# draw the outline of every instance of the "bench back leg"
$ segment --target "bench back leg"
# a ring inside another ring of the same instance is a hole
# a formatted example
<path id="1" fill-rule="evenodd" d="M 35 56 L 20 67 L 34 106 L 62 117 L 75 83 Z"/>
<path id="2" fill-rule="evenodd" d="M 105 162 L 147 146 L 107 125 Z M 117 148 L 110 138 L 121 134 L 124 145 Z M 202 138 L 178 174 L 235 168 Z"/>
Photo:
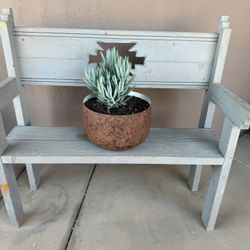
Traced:
<path id="1" fill-rule="evenodd" d="M 28 177 L 30 188 L 32 190 L 37 190 L 39 186 L 40 182 L 40 180 L 39 169 L 37 165 L 27 164 L 26 165 L 26 169 Z"/>
<path id="2" fill-rule="evenodd" d="M 229 16 L 222 16 L 219 23 L 218 30 L 219 36 L 219 40 L 217 46 L 214 60 L 211 75 L 210 82 L 219 84 L 221 83 L 224 66 L 230 38 L 231 30 L 229 27 Z M 199 124 L 199 128 L 211 128 L 213 120 L 215 108 L 215 104 L 211 102 L 207 91 L 206 91 L 203 103 Z M 202 168 L 201 164 L 196 166 L 192 166 L 189 173 L 188 182 L 189 186 L 192 191 L 198 191 L 198 188 L 202 172 Z"/>
<path id="3" fill-rule="evenodd" d="M 190 168 L 188 179 L 188 185 L 191 191 L 198 191 L 200 179 L 201 178 L 202 170 L 203 166 L 201 165 L 192 165 Z"/>
<path id="4" fill-rule="evenodd" d="M 224 165 L 220 166 L 214 166 L 213 171 L 208 190 L 202 215 L 202 220 L 204 225 L 208 231 L 212 231 L 214 228 L 219 210 L 222 200 L 227 181 L 233 159 L 234 154 L 237 144 L 238 139 L 239 137 L 240 129 L 233 124 L 228 118 L 225 118 L 223 126 L 222 132 L 219 143 L 219 148 L 221 152 L 225 157 Z"/>
<path id="5" fill-rule="evenodd" d="M 7 69 L 8 77 L 12 77 L 16 79 L 19 95 L 13 99 L 14 108 L 17 122 L 18 125 L 30 125 L 30 120 L 28 112 L 27 104 L 26 102 L 24 89 L 20 82 L 18 65 L 16 61 L 16 57 L 15 46 L 13 36 L 14 19 L 12 9 L 2 9 L 2 16 L 5 21 L 3 23 L 4 28 L 0 30 L 4 53 Z M 26 168 L 30 185 L 32 190 L 37 189 L 39 182 L 39 176 L 38 169 L 30 164 L 26 164 Z"/>
<path id="6" fill-rule="evenodd" d="M 4 201 L 4 202 L 11 225 L 15 228 L 19 227 L 21 225 L 24 215 L 20 197 L 17 184 L 14 170 L 13 165 L 9 165 L 3 164 L 0 161 L 0 183 L 2 194 Z"/>
<path id="7" fill-rule="evenodd" d="M 215 107 L 214 103 L 210 102 L 209 99 L 208 93 L 206 91 L 203 103 L 201 115 L 199 123 L 199 128 L 211 128 L 215 109 Z M 192 165 L 190 169 L 188 179 L 188 184 L 191 191 L 198 191 L 203 166 L 201 165 Z"/>

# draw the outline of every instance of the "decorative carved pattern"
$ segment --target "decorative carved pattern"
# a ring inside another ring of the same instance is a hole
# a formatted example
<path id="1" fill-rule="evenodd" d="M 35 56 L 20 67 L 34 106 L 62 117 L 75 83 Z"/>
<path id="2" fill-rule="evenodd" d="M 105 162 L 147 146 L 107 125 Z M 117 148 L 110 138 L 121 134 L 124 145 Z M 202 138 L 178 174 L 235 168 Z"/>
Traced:
<path id="1" fill-rule="evenodd" d="M 145 57 L 137 57 L 136 54 L 138 52 L 134 51 L 130 51 L 130 49 L 134 47 L 136 43 L 135 42 L 127 43 L 112 43 L 98 42 L 98 43 L 101 48 L 99 51 L 98 49 L 96 55 L 89 55 L 89 63 L 95 63 L 99 64 L 101 61 L 101 52 L 105 55 L 106 50 L 114 47 L 117 49 L 121 57 L 122 56 L 126 56 L 128 57 L 133 69 L 134 69 L 136 64 L 139 65 L 143 65 L 145 60 Z"/>

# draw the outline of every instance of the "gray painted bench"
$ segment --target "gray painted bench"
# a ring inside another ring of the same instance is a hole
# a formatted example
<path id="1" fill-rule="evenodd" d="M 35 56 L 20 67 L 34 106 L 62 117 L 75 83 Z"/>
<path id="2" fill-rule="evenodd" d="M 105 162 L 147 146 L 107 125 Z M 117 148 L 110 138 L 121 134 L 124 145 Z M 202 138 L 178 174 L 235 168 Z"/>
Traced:
<path id="1" fill-rule="evenodd" d="M 13 100 L 18 125 L 7 135 L 4 130 L 3 122 L 0 115 L 0 184 L 6 208 L 11 224 L 15 227 L 20 225 L 24 215 L 13 168 L 15 164 L 26 164 L 29 181 L 32 189 L 37 189 L 39 182 L 38 165 L 32 164 L 95 163 L 112 164 L 116 163 L 139 164 L 174 164 L 191 165 L 188 183 L 192 191 L 197 191 L 203 165 L 213 165 L 213 171 L 202 215 L 203 224 L 207 230 L 213 230 L 219 210 L 238 139 L 240 130 L 249 128 L 250 122 L 250 107 L 238 97 L 220 85 L 223 70 L 230 36 L 229 18 L 225 16 L 221 17 L 217 33 L 160 32 L 134 31 L 112 31 L 77 29 L 27 28 L 15 27 L 11 9 L 2 9 L 0 28 L 7 70 L 8 78 L 0 83 L 0 110 L 8 103 Z M 80 128 L 66 127 L 35 127 L 30 125 L 23 85 L 82 86 L 84 69 L 89 66 L 90 55 L 95 55 L 100 46 L 100 41 L 105 44 L 124 44 L 131 50 L 136 51 L 138 57 L 145 57 L 144 65 L 136 65 L 135 69 L 136 73 L 135 86 L 142 88 L 204 89 L 205 93 L 199 127 L 191 129 L 152 128 L 149 136 L 144 143 L 133 149 L 120 152 L 112 152 L 101 149 L 92 144 L 84 137 L 84 131 Z M 215 106 L 219 107 L 225 114 L 225 118 L 221 134 L 218 139 L 211 129 Z"/>

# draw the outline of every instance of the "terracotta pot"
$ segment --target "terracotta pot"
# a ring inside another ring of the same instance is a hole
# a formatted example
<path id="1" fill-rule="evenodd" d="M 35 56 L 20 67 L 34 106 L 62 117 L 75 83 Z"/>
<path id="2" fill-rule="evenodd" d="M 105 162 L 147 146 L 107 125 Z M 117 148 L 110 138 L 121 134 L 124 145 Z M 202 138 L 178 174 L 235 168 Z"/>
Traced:
<path id="1" fill-rule="evenodd" d="M 141 112 L 135 114 L 127 115 L 114 115 L 102 114 L 91 110 L 84 105 L 85 102 L 94 97 L 93 95 L 89 95 L 84 98 L 83 102 L 83 125 L 87 136 L 90 141 L 97 145 L 106 149 L 113 150 L 123 150 L 131 148 L 143 142 L 149 133 L 151 122 L 151 105 L 145 110 Z M 150 99 L 143 95 L 139 93 L 135 92 L 131 92 L 130 95 L 143 99 L 151 104 Z"/>

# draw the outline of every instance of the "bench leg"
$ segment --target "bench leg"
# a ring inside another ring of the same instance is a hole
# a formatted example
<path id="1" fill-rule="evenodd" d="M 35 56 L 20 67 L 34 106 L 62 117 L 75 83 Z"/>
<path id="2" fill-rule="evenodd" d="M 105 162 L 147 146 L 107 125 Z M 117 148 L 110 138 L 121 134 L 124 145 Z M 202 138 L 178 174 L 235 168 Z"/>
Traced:
<path id="1" fill-rule="evenodd" d="M 207 231 L 211 231 L 214 229 L 217 217 L 222 200 L 226 185 L 232 161 L 230 160 L 225 160 L 224 164 L 221 166 L 213 166 L 213 171 L 208 190 L 202 214 L 202 220 L 205 227 Z"/>
<path id="2" fill-rule="evenodd" d="M 16 228 L 20 226 L 22 222 L 24 215 L 20 197 L 17 184 L 14 170 L 13 165 L 2 164 L 0 161 L 0 184 L 3 197 L 8 216 L 11 224 L 14 228 Z"/>
<path id="3" fill-rule="evenodd" d="M 39 186 L 40 180 L 39 169 L 37 165 L 27 164 L 26 165 L 26 169 L 28 177 L 30 188 L 32 190 L 37 190 Z"/>
<path id="4" fill-rule="evenodd" d="M 200 179 L 201 178 L 202 170 L 203 166 L 201 165 L 192 165 L 190 168 L 188 179 L 188 184 L 191 191 L 198 191 Z"/>

